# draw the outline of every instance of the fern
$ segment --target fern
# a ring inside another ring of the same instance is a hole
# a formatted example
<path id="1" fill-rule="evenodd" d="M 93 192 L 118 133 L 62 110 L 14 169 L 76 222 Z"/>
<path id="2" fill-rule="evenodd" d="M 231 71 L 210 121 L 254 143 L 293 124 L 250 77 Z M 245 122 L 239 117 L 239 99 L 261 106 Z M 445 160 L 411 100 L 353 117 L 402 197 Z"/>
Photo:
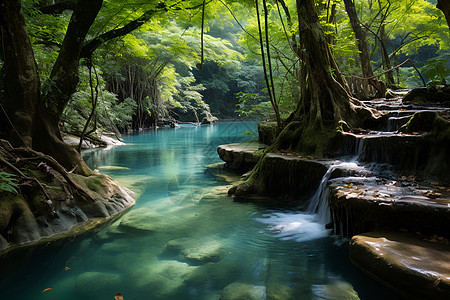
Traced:
<path id="1" fill-rule="evenodd" d="M 0 174 L 0 191 L 10 192 L 16 194 L 18 193 L 18 189 L 19 187 L 17 183 L 16 182 L 16 175 L 1 171 Z"/>

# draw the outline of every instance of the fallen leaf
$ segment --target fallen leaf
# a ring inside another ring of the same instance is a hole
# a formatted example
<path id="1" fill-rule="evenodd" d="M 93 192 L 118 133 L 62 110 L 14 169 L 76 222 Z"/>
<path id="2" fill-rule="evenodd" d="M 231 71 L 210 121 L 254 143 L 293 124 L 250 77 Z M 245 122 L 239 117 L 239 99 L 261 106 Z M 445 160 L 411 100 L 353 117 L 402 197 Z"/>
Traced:
<path id="1" fill-rule="evenodd" d="M 70 267 L 65 266 L 65 271 L 66 271 L 70 270 Z"/>
<path id="2" fill-rule="evenodd" d="M 351 182 L 349 185 L 348 183 L 348 188 L 352 188 L 353 184 Z"/>
<path id="3" fill-rule="evenodd" d="M 433 288 L 434 287 L 438 286 L 441 281 L 441 278 L 439 278 L 435 280 L 433 284 Z"/>
<path id="4" fill-rule="evenodd" d="M 431 185 L 439 185 L 439 182 L 432 182 Z"/>
<path id="5" fill-rule="evenodd" d="M 441 186 L 436 187 L 441 190 L 445 190 L 445 187 Z"/>
<path id="6" fill-rule="evenodd" d="M 375 193 L 380 192 L 378 190 L 374 190 L 376 191 L 372 191 Z"/>
<path id="7" fill-rule="evenodd" d="M 114 298 L 116 300 L 124 300 L 124 299 L 121 293 L 119 291 Z"/>
<path id="8" fill-rule="evenodd" d="M 47 288 L 43 290 L 40 292 L 45 292 L 50 291 L 53 289 L 51 288 Z"/>

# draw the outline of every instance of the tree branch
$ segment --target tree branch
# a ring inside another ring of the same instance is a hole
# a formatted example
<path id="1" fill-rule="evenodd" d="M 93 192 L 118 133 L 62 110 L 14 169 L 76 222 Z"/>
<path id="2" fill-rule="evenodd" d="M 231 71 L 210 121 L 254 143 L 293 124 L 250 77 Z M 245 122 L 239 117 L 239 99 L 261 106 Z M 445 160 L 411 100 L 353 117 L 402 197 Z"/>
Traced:
<path id="1" fill-rule="evenodd" d="M 76 6 L 78 1 L 76 0 L 67 0 L 63 1 L 58 1 L 57 3 L 50 5 L 42 6 L 38 6 L 39 11 L 44 14 L 60 14 L 65 10 L 74 10 Z"/>
<path id="2" fill-rule="evenodd" d="M 111 30 L 102 34 L 90 41 L 82 47 L 80 58 L 87 58 L 91 56 L 95 50 L 105 42 L 127 34 L 138 28 L 150 20 L 153 15 L 161 11 L 166 10 L 166 5 L 162 2 L 160 2 L 156 9 L 151 9 L 145 12 L 142 16 L 135 20 L 119 28 Z"/>

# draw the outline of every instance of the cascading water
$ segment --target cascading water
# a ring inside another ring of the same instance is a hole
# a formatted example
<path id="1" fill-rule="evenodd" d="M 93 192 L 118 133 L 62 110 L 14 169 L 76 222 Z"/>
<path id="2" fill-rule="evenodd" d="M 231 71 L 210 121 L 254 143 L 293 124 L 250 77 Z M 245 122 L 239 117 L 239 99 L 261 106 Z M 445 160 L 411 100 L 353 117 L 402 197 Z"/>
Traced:
<path id="1" fill-rule="evenodd" d="M 334 170 L 339 169 L 355 170 L 363 168 L 352 162 L 339 162 L 330 166 L 322 178 L 317 190 L 307 203 L 306 210 L 302 212 L 275 212 L 271 214 L 267 214 L 257 220 L 268 225 L 269 231 L 281 239 L 286 240 L 292 239 L 301 242 L 324 237 L 329 235 L 330 231 L 323 226 L 332 221 L 328 202 L 329 190 L 327 184 Z"/>

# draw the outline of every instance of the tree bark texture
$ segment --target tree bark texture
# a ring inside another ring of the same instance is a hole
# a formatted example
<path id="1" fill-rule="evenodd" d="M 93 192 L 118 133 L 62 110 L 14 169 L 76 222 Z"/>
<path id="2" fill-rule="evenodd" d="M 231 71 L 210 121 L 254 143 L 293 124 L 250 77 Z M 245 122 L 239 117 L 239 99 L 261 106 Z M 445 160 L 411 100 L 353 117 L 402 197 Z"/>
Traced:
<path id="1" fill-rule="evenodd" d="M 387 42 L 387 37 L 385 31 L 385 25 L 383 24 L 380 29 L 380 46 L 382 54 L 382 61 L 385 72 L 386 71 L 391 69 L 391 64 L 389 55 L 387 49 L 386 40 Z M 388 86 L 392 86 L 395 83 L 392 70 L 386 73 L 386 82 Z"/>
<path id="2" fill-rule="evenodd" d="M 444 14 L 447 21 L 449 28 L 450 26 L 450 0 L 439 0 L 437 1 L 437 5 L 436 7 L 441 10 Z"/>
<path id="3" fill-rule="evenodd" d="M 40 86 L 40 81 L 37 66 L 25 24 L 25 21 L 20 0 L 0 0 L 0 23 L 2 40 L 5 76 L 5 94 L 6 98 L 11 100 L 5 103 L 5 109 L 8 115 L 1 118 L 9 118 L 15 129 L 11 128 L 7 131 L 11 133 L 9 138 L 12 143 L 17 145 L 24 144 L 28 146 L 32 146 L 32 123 L 35 116 L 35 107 L 39 100 Z M 10 127 L 11 123 L 6 125 Z"/>
<path id="4" fill-rule="evenodd" d="M 103 0 L 80 0 L 74 10 L 59 54 L 51 73 L 49 86 L 46 87 L 47 92 L 40 96 L 40 83 L 38 71 L 31 44 L 29 40 L 20 0 L 1 0 L 0 20 L 5 48 L 4 58 L 5 62 L 6 81 L 5 85 L 7 113 L 14 127 L 10 129 L 11 135 L 17 137 L 10 139 L 17 145 L 23 144 L 52 156 L 66 168 L 70 170 L 74 168 L 81 174 L 86 174 L 90 172 L 77 151 L 63 142 L 59 128 L 59 123 L 64 109 L 75 90 L 79 80 L 78 73 L 80 55 L 86 35 L 101 7 Z"/>
<path id="5" fill-rule="evenodd" d="M 297 9 L 299 17 L 299 21 L 301 48 L 305 50 L 301 53 L 307 75 L 307 88 L 302 96 L 300 105 L 303 105 L 303 110 L 308 116 L 308 124 L 320 129 L 326 123 L 335 123 L 344 117 L 350 109 L 349 101 L 349 97 L 345 89 L 333 76 L 331 68 L 332 64 L 331 55 L 327 41 L 315 9 L 313 0 L 297 0 Z"/>
<path id="6" fill-rule="evenodd" d="M 362 72 L 362 76 L 365 78 L 373 77 L 373 71 L 370 62 L 370 57 L 366 41 L 366 36 L 365 32 L 361 29 L 360 21 L 357 15 L 354 2 L 351 0 L 344 0 L 346 10 L 350 20 L 351 25 L 356 37 L 357 41 Z M 384 85 L 374 78 L 370 80 L 363 80 L 363 89 L 361 93 L 360 97 L 365 98 L 370 98 L 369 92 L 368 85 L 370 83 L 377 91 L 377 96 L 383 97 L 385 93 L 385 89 Z"/>

